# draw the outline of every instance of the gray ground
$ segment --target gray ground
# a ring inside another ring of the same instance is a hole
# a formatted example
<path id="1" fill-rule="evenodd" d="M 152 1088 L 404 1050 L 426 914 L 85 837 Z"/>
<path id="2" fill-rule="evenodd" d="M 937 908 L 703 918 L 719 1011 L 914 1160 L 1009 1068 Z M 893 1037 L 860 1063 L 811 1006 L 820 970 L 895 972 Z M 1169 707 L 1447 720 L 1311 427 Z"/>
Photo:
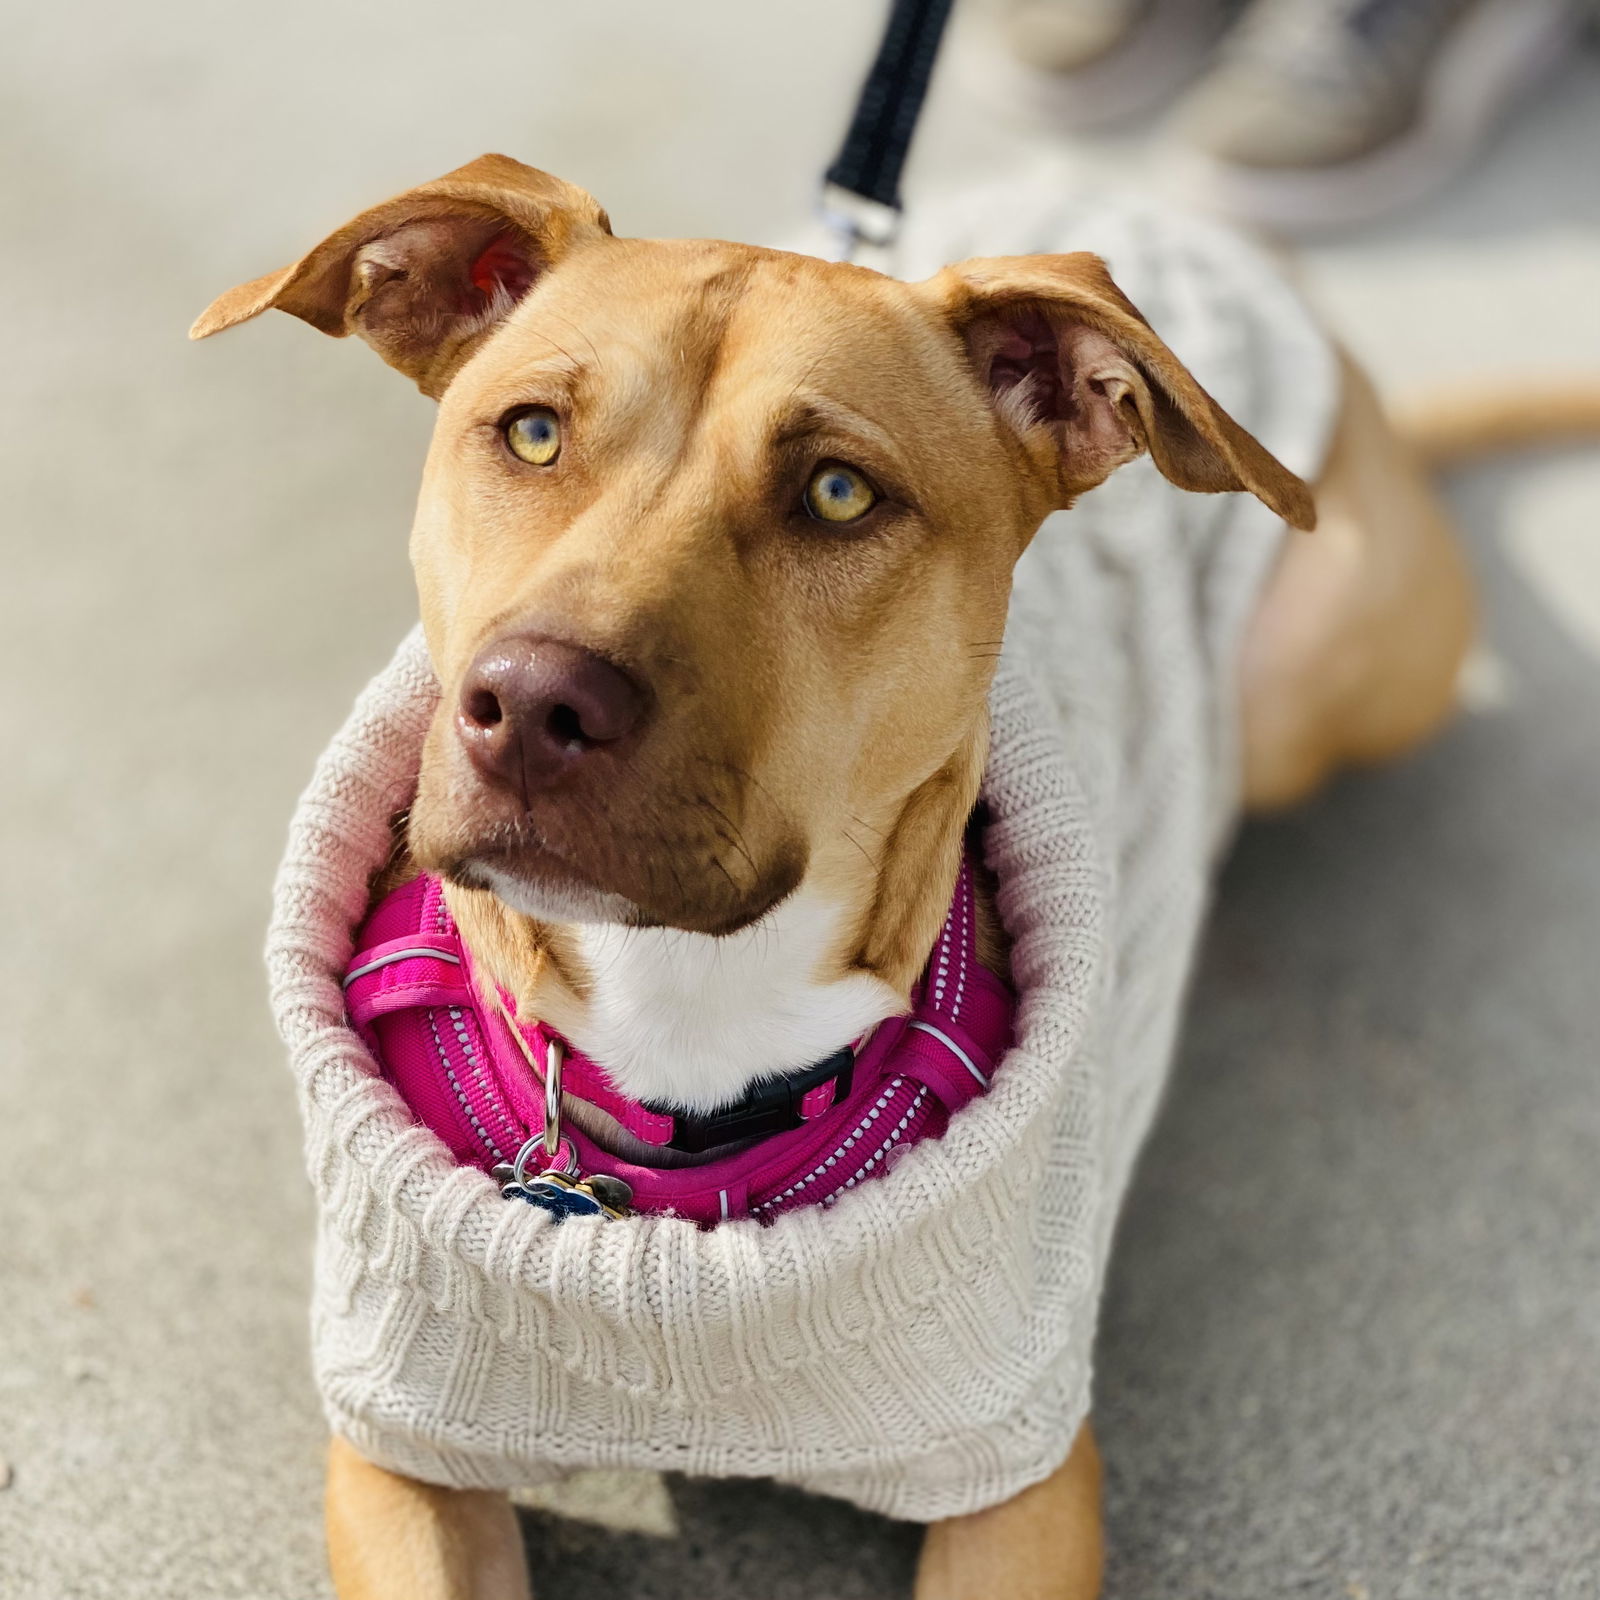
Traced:
<path id="1" fill-rule="evenodd" d="M 0 120 L 8 310 L 1 382 L 6 509 L 0 700 L 5 709 L 6 1034 L 0 1072 L 0 1592 L 17 1600 L 235 1596 L 274 1600 L 325 1594 L 317 1513 L 322 1435 L 303 1354 L 308 1219 L 290 1091 L 265 1014 L 257 952 L 282 824 L 316 749 L 409 617 L 403 540 L 429 408 L 374 360 L 280 319 L 196 350 L 181 330 L 217 289 L 278 264 L 358 205 L 494 147 L 588 183 L 626 230 L 776 236 L 798 219 L 865 52 L 875 10 L 840 0 L 794 5 L 601 3 L 470 12 L 420 4 L 113 7 L 102 2 L 8 11 Z M 1594 1073 L 1600 1028 L 1599 461 L 1576 452 L 1479 469 L 1451 487 L 1489 592 L 1488 652 L 1471 674 L 1472 713 L 1426 755 L 1244 835 L 1225 878 L 1172 1095 L 1126 1217 L 1103 1326 L 1098 1406 L 1109 1467 L 1113 1598 L 1561 1600 L 1600 1593 L 1600 1101 Z M 1600 65 L 1575 59 L 1482 170 L 1396 224 L 1309 253 L 1308 276 L 1356 346 L 1390 383 L 1516 366 L 1600 368 Z M 765 1487 L 602 1482 L 528 1518 L 550 1593 L 861 1598 L 903 1591 L 913 1531 Z M 974 109 L 973 71 L 942 83 L 919 162 L 926 186 L 1012 158 L 1027 140 Z M 1103 139 L 1085 159 L 1134 172 L 1129 141 Z"/>

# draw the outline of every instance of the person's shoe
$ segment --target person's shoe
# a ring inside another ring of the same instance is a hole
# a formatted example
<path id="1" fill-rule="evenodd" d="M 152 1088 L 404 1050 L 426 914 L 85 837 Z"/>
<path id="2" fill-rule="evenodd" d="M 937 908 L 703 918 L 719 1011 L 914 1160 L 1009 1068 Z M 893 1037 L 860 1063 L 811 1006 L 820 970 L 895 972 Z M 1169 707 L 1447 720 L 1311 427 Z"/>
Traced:
<path id="1" fill-rule="evenodd" d="M 1187 197 L 1246 221 L 1290 229 L 1347 224 L 1381 214 L 1437 185 L 1474 152 L 1513 100 L 1553 63 L 1576 24 L 1574 0 L 1256 0 L 1223 48 L 1222 59 L 1179 107 L 1170 128 L 1184 152 L 1177 169 Z"/>
<path id="2" fill-rule="evenodd" d="M 1013 0 L 1001 9 L 1001 26 L 1013 51 L 1022 62 L 1043 71 L 1060 74 L 1079 71 L 1102 59 L 1126 42 L 1149 8 L 1145 0 Z"/>
<path id="3" fill-rule="evenodd" d="M 987 0 L 987 40 L 972 38 L 990 100 L 1003 103 L 1008 112 L 1023 111 L 1030 119 L 1071 127 L 1087 127 L 1128 117 L 1166 101 L 1201 68 L 1240 0 Z"/>

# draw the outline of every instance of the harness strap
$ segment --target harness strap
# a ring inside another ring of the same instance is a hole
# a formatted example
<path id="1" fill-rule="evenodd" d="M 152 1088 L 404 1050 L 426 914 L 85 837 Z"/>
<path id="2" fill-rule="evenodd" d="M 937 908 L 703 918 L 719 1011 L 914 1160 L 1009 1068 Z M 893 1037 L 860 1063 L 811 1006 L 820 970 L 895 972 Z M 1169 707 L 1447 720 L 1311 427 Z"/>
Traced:
<path id="1" fill-rule="evenodd" d="M 975 893 L 971 863 L 964 857 L 945 922 L 906 1015 L 889 1018 L 856 1044 L 798 1074 L 756 1085 L 734 1108 L 693 1118 L 625 1098 L 601 1068 L 536 1022 L 521 1023 L 510 995 L 494 1006 L 474 986 L 471 958 L 447 912 L 439 880 L 425 877 L 399 887 L 373 910 L 345 976 L 348 1017 L 414 1113 L 446 1142 L 457 1159 L 484 1167 L 509 1161 L 544 1124 L 543 1067 L 552 1040 L 564 1049 L 562 1089 L 608 1113 L 643 1142 L 696 1152 L 734 1143 L 737 1153 L 691 1168 L 638 1167 L 609 1156 L 571 1133 L 585 1172 L 619 1177 L 634 1190 L 636 1209 L 672 1211 L 704 1223 L 739 1214 L 767 1218 L 799 1205 L 819 1203 L 884 1170 L 898 1148 L 941 1133 L 951 1115 L 988 1088 L 990 1075 L 1010 1040 L 1012 1001 L 1004 985 L 977 962 Z"/>
<path id="2" fill-rule="evenodd" d="M 471 1003 L 473 996 L 459 938 L 452 933 L 418 932 L 381 942 L 360 952 L 343 979 L 347 1014 L 356 1028 L 365 1028 L 377 1017 L 418 1006 L 458 1006 Z"/>
<path id="3" fill-rule="evenodd" d="M 893 0 L 877 54 L 861 90 L 840 152 L 825 174 L 821 205 L 824 217 L 840 236 L 844 259 L 853 259 L 861 245 L 883 248 L 894 242 L 902 209 L 901 177 L 953 0 Z"/>

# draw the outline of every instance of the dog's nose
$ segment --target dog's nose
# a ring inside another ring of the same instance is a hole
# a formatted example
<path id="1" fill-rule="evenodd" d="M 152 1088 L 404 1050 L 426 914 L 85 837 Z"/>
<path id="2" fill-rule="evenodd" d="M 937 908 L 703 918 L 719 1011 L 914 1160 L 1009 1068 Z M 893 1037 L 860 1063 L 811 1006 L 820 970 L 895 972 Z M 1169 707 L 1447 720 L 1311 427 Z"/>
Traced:
<path id="1" fill-rule="evenodd" d="M 550 786 L 594 751 L 620 744 L 643 720 L 646 698 L 631 677 L 598 655 L 576 645 L 540 637 L 512 636 L 495 641 L 478 654 L 463 680 L 456 718 L 458 734 L 475 766 L 486 777 L 523 793 Z"/>

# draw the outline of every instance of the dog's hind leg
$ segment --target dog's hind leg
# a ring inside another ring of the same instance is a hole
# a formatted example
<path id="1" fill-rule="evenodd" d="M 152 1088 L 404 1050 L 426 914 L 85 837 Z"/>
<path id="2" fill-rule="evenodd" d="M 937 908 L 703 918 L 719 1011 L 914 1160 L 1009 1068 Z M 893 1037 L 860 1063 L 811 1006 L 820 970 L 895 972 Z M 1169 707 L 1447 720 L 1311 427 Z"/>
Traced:
<path id="1" fill-rule="evenodd" d="M 1447 718 L 1454 706 L 1457 672 L 1473 633 L 1473 591 L 1461 548 L 1420 458 L 1391 426 L 1365 376 L 1346 360 L 1341 408 L 1327 462 L 1315 488 L 1319 525 L 1310 533 L 1290 533 L 1247 634 L 1242 661 L 1244 802 L 1250 809 L 1269 809 L 1302 799 L 1341 768 L 1381 761 L 1415 746 Z"/>
<path id="2" fill-rule="evenodd" d="M 928 1528 L 917 1576 L 915 1600 L 1094 1600 L 1100 1594 L 1103 1557 L 1100 1459 L 1088 1420 L 1084 1421 L 1066 1461 L 1053 1475 L 998 1506 L 934 1524 Z"/>
<path id="3" fill-rule="evenodd" d="M 330 1446 L 326 1493 L 326 1530 L 331 1569 L 338 1600 L 531 1600 L 520 1530 L 508 1498 L 503 1493 L 439 1488 L 394 1474 L 369 1463 L 347 1442 L 335 1436 Z"/>

